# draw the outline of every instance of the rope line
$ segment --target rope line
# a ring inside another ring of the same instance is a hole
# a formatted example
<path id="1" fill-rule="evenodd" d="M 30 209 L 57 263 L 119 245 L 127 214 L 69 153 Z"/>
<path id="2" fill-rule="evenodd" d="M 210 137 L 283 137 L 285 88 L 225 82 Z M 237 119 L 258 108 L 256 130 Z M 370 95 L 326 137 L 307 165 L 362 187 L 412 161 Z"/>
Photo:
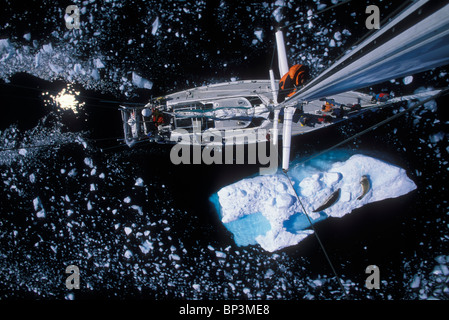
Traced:
<path id="1" fill-rule="evenodd" d="M 315 227 L 310 218 L 308 213 L 303 204 L 297 192 L 293 186 L 293 184 L 289 175 L 284 171 L 283 173 L 287 178 L 289 182 L 291 187 L 295 194 L 297 199 L 301 206 L 305 215 L 306 216 L 309 223 L 314 232 L 314 234 L 317 240 L 332 271 L 337 280 L 338 284 L 343 292 L 346 299 L 349 299 L 349 296 L 347 292 L 342 283 L 341 279 L 338 274 L 321 240 Z"/>
<path id="2" fill-rule="evenodd" d="M 444 88 L 438 93 L 424 100 L 417 103 L 409 108 L 390 117 L 352 136 L 351 137 L 340 142 L 331 147 L 324 150 L 305 160 L 298 163 L 299 164 L 303 164 L 338 147 L 368 132 L 377 128 L 382 125 L 387 123 L 409 112 L 430 101 L 440 97 L 449 93 L 449 87 Z M 282 171 L 288 180 L 292 189 L 293 190 L 300 205 L 313 231 L 327 261 L 333 273 L 337 280 L 338 284 L 343 292 L 345 297 L 345 299 L 349 299 L 349 295 L 343 285 L 342 281 L 337 272 L 322 242 L 314 225 L 311 220 L 309 215 L 302 202 L 298 194 L 293 185 L 293 183 L 290 177 L 286 171 Z M 280 157 L 279 153 L 278 155 L 279 159 Z"/>

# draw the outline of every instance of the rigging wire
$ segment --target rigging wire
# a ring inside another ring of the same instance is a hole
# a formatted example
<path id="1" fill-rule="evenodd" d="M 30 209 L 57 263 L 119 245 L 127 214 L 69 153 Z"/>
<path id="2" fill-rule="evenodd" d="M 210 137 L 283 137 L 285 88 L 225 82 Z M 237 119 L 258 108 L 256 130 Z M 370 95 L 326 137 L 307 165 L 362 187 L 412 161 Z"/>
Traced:
<path id="1" fill-rule="evenodd" d="M 338 274 L 319 236 L 317 231 L 310 218 L 308 213 L 303 204 L 298 194 L 293 185 L 293 183 L 287 171 L 282 170 L 282 174 L 283 173 L 287 179 L 299 203 L 302 208 L 305 215 L 312 229 L 320 247 L 323 252 L 324 256 L 334 275 L 337 280 L 337 282 L 344 295 L 345 299 L 349 299 L 349 295 L 343 285 L 341 279 Z M 278 162 L 282 163 L 281 155 L 278 153 Z"/>
<path id="2" fill-rule="evenodd" d="M 287 178 L 289 182 L 291 187 L 295 194 L 298 201 L 302 208 L 305 215 L 306 216 L 309 223 L 314 232 L 314 234 L 332 271 L 337 280 L 338 284 L 343 292 L 346 299 L 349 299 L 349 296 L 347 292 L 342 283 L 341 279 L 338 274 L 322 242 L 314 225 L 311 220 L 309 215 L 302 202 L 297 192 L 293 186 L 293 181 L 292 183 L 290 176 L 286 173 L 288 172 L 283 172 L 284 174 Z"/>
<path id="3" fill-rule="evenodd" d="M 312 14 L 313 15 L 311 16 L 320 14 L 329 10 L 337 7 L 347 3 L 353 0 L 345 0 L 341 2 L 331 6 L 318 11 Z M 299 22 L 303 21 L 303 17 L 302 19 L 297 20 L 290 23 L 286 25 L 279 28 L 281 30 Z"/>

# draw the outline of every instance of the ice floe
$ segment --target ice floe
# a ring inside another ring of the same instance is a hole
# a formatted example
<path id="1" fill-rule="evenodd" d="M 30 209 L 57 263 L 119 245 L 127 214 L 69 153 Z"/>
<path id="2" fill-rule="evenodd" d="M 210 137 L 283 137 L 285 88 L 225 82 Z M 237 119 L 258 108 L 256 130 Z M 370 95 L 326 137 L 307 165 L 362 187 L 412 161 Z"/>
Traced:
<path id="1" fill-rule="evenodd" d="M 305 171 L 292 170 L 291 177 L 296 184 L 295 189 L 301 200 L 301 205 L 286 176 L 279 174 L 268 176 L 260 176 L 244 179 L 221 189 L 217 193 L 221 220 L 237 239 L 236 243 L 241 245 L 252 244 L 258 244 L 267 251 L 274 251 L 297 244 L 312 233 L 302 206 L 304 207 L 313 223 L 317 222 L 329 217 L 341 217 L 369 203 L 402 196 L 416 189 L 415 183 L 408 178 L 405 170 L 374 158 L 358 154 L 351 157 L 345 161 L 334 163 L 327 171 L 319 172 L 310 172 L 309 176 L 301 177 Z M 335 190 L 340 190 L 338 199 L 334 204 L 320 212 L 314 212 Z M 370 185 L 369 189 L 365 195 L 359 200 L 362 193 L 361 178 L 366 175 Z M 250 238 L 241 238 L 248 232 L 252 233 Z"/>

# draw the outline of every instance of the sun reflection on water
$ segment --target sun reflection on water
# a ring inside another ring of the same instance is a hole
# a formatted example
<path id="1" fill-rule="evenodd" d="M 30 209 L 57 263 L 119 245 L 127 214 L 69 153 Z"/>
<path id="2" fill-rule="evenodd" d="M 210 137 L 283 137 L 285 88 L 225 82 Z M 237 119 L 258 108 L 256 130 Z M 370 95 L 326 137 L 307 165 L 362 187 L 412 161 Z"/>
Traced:
<path id="1" fill-rule="evenodd" d="M 81 92 L 75 90 L 71 84 L 68 84 L 66 88 L 63 88 L 57 95 L 53 95 L 48 92 L 43 92 L 42 95 L 48 96 L 49 100 L 44 100 L 46 104 L 55 104 L 59 109 L 64 111 L 67 110 L 72 110 L 76 115 L 82 107 L 86 104 L 83 102 L 79 102 L 77 98 Z"/>

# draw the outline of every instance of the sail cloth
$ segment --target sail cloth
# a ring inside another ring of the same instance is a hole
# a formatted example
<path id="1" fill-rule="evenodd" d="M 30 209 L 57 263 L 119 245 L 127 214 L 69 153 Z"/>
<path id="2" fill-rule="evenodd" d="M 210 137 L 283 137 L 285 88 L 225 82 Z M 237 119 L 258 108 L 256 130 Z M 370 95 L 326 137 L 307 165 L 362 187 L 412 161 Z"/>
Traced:
<path id="1" fill-rule="evenodd" d="M 340 59 L 332 66 L 284 102 L 279 105 L 280 108 L 297 101 L 309 101 L 344 92 L 358 89 L 400 77 L 428 70 L 437 67 L 449 64 L 449 1 L 433 1 L 421 0 L 414 3 L 372 35 Z"/>

